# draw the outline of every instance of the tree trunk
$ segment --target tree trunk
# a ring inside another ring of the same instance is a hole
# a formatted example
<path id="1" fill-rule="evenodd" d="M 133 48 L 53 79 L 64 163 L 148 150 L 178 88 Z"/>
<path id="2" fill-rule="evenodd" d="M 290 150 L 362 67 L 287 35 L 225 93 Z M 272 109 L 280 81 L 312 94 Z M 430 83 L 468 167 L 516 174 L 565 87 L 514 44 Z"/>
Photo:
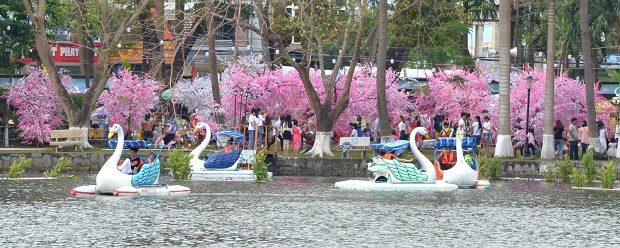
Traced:
<path id="1" fill-rule="evenodd" d="M 79 47 L 80 70 L 85 80 L 85 87 L 90 89 L 90 74 L 92 67 L 93 51 L 94 47 L 90 43 L 87 35 L 84 31 L 85 27 L 87 27 L 87 23 L 83 16 L 87 11 L 85 7 L 85 0 L 76 0 L 77 7 L 76 16 L 76 20 L 79 25 L 76 26 L 77 35 L 77 39 Z"/>
<path id="2" fill-rule="evenodd" d="M 515 4 L 515 18 L 513 30 L 513 35 L 512 39 L 513 45 L 512 47 L 516 47 L 517 49 L 517 54 L 515 58 L 514 59 L 515 63 L 514 64 L 515 67 L 523 69 L 522 66 L 523 66 L 522 61 L 523 56 L 522 55 L 522 45 L 520 31 L 521 18 L 520 15 L 520 0 L 514 0 Z"/>
<path id="3" fill-rule="evenodd" d="M 155 20 L 156 24 L 157 39 L 160 41 L 165 41 L 165 23 L 164 12 L 165 0 L 155 0 L 156 6 L 156 16 Z M 164 46 L 163 42 L 156 53 L 156 58 L 150 62 L 156 66 L 151 65 L 151 73 L 158 82 L 163 80 L 164 63 L 160 62 L 165 58 L 163 57 L 164 51 Z"/>
<path id="4" fill-rule="evenodd" d="M 535 53 L 533 45 L 530 38 L 529 38 L 527 42 L 526 60 L 529 65 L 531 68 L 535 68 Z M 536 22 L 535 16 L 532 11 L 530 11 L 528 19 L 528 29 L 529 35 L 530 37 L 533 35 L 536 25 L 535 20 Z"/>
<path id="5" fill-rule="evenodd" d="M 377 102 L 379 121 L 379 132 L 381 135 L 381 142 L 387 142 L 392 141 L 392 136 L 390 130 L 387 105 L 386 84 L 387 55 L 388 35 L 388 31 L 387 0 L 379 0 L 379 17 L 378 48 L 377 71 L 376 83 L 377 91 Z"/>
<path id="6" fill-rule="evenodd" d="M 4 123 L 4 147 L 8 147 L 10 146 L 9 141 L 9 124 L 8 124 L 10 119 L 9 115 L 10 111 L 9 101 L 5 98 L 6 102 L 5 116 Z M 14 71 L 13 68 L 10 73 L 9 80 L 9 85 L 12 85 L 13 81 Z"/>
<path id="7" fill-rule="evenodd" d="M 216 43 L 215 34 L 216 36 L 215 23 L 215 18 L 212 17 L 208 19 L 209 24 L 208 29 L 209 34 L 208 38 L 209 62 L 211 75 L 210 75 L 212 87 L 212 92 L 214 101 L 218 104 L 221 104 L 221 100 L 219 83 L 218 76 L 218 68 L 217 61 L 216 46 L 215 41 Z"/>
<path id="8" fill-rule="evenodd" d="M 368 50 L 368 54 L 367 56 L 366 63 L 373 64 L 375 61 L 377 54 L 377 47 L 378 41 L 377 32 L 375 32 L 368 35 L 372 36 L 370 37 L 371 41 L 370 46 Z"/>
<path id="9" fill-rule="evenodd" d="M 548 0 L 548 16 L 547 49 L 547 59 L 546 64 L 547 68 L 546 73 L 544 113 L 544 130 L 541 154 L 541 159 L 555 159 L 555 154 L 553 133 L 554 121 L 554 74 L 555 48 L 555 0 Z"/>
<path id="10" fill-rule="evenodd" d="M 154 15 L 152 13 L 151 9 L 153 6 L 150 2 L 142 13 L 140 17 L 141 21 L 141 29 L 143 46 L 142 59 L 142 71 L 143 75 L 152 74 L 149 76 L 154 76 L 155 72 L 154 70 L 157 66 L 156 59 L 158 52 L 156 51 L 159 46 L 159 39 L 157 36 L 157 29 L 155 23 Z"/>
<path id="11" fill-rule="evenodd" d="M 581 41 L 584 60 L 584 78 L 586 90 L 586 104 L 588 127 L 589 134 L 591 142 L 590 143 L 590 147 L 600 154 L 607 153 L 602 148 L 600 142 L 596 142 L 599 140 L 599 132 L 596 123 L 596 114 L 594 98 L 594 89 L 595 85 L 594 76 L 594 64 L 591 43 L 591 39 L 589 31 L 589 25 L 588 21 L 589 13 L 589 9 L 588 0 L 579 0 L 579 12 L 580 18 L 579 22 L 580 26 Z"/>
<path id="12" fill-rule="evenodd" d="M 88 132 L 90 116 L 96 105 L 98 99 L 107 83 L 109 70 L 107 53 L 100 53 L 98 62 L 94 66 L 95 72 L 92 86 L 84 97 L 84 102 L 81 109 L 76 108 L 70 95 L 62 83 L 60 77 L 57 66 L 52 59 L 49 39 L 47 35 L 45 26 L 46 8 L 40 6 L 34 9 L 30 7 L 32 5 L 26 0 L 22 0 L 28 14 L 32 18 L 34 32 L 38 35 L 35 36 L 35 44 L 41 63 L 47 68 L 49 77 L 55 93 L 68 120 L 70 128 L 79 128 L 84 130 L 82 148 L 90 148 L 88 141 Z M 110 30 L 108 26 L 104 26 L 103 31 L 104 41 L 100 50 L 105 51 L 110 47 L 119 42 L 125 29 L 136 22 L 141 11 L 145 8 L 147 1 L 143 0 L 136 7 L 133 13 L 121 22 L 120 28 L 114 32 Z M 102 23 L 108 23 L 109 17 L 108 1 L 103 1 L 101 7 L 101 19 Z"/>
<path id="13" fill-rule="evenodd" d="M 498 128 L 499 132 L 495 150 L 495 157 L 514 157 L 513 146 L 512 146 L 510 122 L 510 56 L 509 52 L 511 43 L 511 0 L 502 0 L 500 4 L 499 22 L 500 28 L 500 48 L 499 52 L 500 58 L 499 96 L 499 119 Z"/>

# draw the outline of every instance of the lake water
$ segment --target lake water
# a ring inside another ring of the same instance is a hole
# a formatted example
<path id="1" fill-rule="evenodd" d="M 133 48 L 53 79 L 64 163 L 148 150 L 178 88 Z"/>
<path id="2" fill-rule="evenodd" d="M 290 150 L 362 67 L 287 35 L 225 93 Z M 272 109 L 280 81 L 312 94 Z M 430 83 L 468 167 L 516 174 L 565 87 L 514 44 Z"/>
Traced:
<path id="1" fill-rule="evenodd" d="M 614 247 L 620 246 L 619 192 L 602 192 L 572 191 L 568 185 L 528 181 L 496 182 L 491 190 L 460 190 L 452 192 L 366 192 L 338 190 L 333 187 L 333 183 L 345 179 L 331 178 L 275 178 L 272 183 L 265 185 L 243 182 L 187 182 L 179 183 L 192 188 L 192 195 L 180 197 L 119 197 L 105 196 L 73 197 L 68 193 L 72 187 L 85 183 L 94 182 L 94 175 L 85 175 L 77 181 L 0 181 L 0 247 L 106 247 L 110 246 L 189 247 Z"/>

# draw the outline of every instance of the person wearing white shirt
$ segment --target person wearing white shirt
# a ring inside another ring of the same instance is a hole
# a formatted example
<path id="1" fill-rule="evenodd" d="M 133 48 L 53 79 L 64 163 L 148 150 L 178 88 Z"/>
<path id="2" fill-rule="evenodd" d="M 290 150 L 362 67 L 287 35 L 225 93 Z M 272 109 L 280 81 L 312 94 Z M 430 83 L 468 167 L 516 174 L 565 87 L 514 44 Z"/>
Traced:
<path id="1" fill-rule="evenodd" d="M 358 137 L 358 135 L 357 124 L 353 123 L 350 124 L 352 125 L 350 125 L 352 129 L 350 135 L 350 137 Z"/>
<path id="2" fill-rule="evenodd" d="M 256 117 L 257 112 L 256 108 L 253 108 L 249 117 L 248 122 L 248 137 L 249 135 L 248 144 L 248 149 L 253 150 L 256 136 L 257 124 L 256 126 L 257 115 Z"/>
<path id="3" fill-rule="evenodd" d="M 489 156 L 490 151 L 491 131 L 491 124 L 488 116 L 484 116 L 483 120 L 484 120 L 482 127 L 482 134 L 484 138 L 483 147 L 484 145 L 485 155 L 488 156 Z"/>
<path id="4" fill-rule="evenodd" d="M 457 128 L 462 128 L 464 132 L 465 131 L 467 127 L 466 126 L 465 117 L 466 119 L 466 113 L 462 112 L 461 114 L 461 118 L 459 119 Z"/>
<path id="5" fill-rule="evenodd" d="M 258 135 L 257 134 L 258 138 L 258 149 L 262 149 L 263 145 L 263 140 L 265 132 L 263 125 L 265 119 L 261 113 L 262 112 L 260 108 L 258 108 L 256 122 L 257 129 Z"/>
<path id="6" fill-rule="evenodd" d="M 272 132 L 271 136 L 274 138 L 269 142 L 267 150 L 268 149 L 269 150 L 272 144 L 276 142 L 274 141 L 277 139 L 281 139 L 279 129 L 280 131 L 281 122 L 279 117 L 277 117 L 278 119 L 276 120 L 272 119 Z M 281 140 L 280 143 L 282 143 Z"/>

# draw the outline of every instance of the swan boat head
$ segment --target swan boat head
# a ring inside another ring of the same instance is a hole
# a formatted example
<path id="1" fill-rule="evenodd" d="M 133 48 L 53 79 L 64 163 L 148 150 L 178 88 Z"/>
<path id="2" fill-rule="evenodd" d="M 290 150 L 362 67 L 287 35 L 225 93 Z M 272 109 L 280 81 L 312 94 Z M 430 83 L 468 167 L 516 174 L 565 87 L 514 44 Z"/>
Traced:
<path id="1" fill-rule="evenodd" d="M 430 132 L 424 127 L 417 127 L 410 133 L 410 147 L 413 152 L 414 156 L 420 165 L 420 168 L 425 171 L 428 176 L 427 182 L 432 182 L 436 180 L 436 172 L 432 162 L 425 156 L 419 151 L 416 145 L 416 135 L 419 134 L 423 136 L 427 135 Z"/>
<path id="2" fill-rule="evenodd" d="M 198 122 L 195 127 L 194 132 L 196 132 L 201 129 L 208 129 L 209 132 L 210 130 L 210 129 L 209 125 L 204 122 Z"/>
<path id="3" fill-rule="evenodd" d="M 122 127 L 118 124 L 114 124 L 109 130 L 108 139 L 111 139 L 114 135 L 115 134 L 119 134 L 119 137 L 122 132 Z"/>
<path id="4" fill-rule="evenodd" d="M 194 131 L 195 132 L 196 132 L 201 129 L 205 129 L 206 131 L 205 137 L 201 144 L 196 147 L 190 154 L 192 157 L 190 161 L 190 166 L 193 168 L 199 169 L 204 167 L 204 160 L 200 160 L 200 155 L 205 148 L 207 147 L 209 142 L 211 138 L 211 129 L 209 125 L 204 122 L 200 122 L 196 124 Z"/>

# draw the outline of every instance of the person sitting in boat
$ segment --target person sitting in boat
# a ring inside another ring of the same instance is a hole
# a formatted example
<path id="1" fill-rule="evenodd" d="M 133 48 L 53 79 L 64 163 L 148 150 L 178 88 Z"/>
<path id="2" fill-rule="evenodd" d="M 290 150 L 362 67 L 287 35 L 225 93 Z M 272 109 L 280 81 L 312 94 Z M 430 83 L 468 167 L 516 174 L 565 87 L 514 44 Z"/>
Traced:
<path id="1" fill-rule="evenodd" d="M 148 156 L 147 161 L 146 159 L 146 164 L 150 164 L 154 162 L 155 160 L 155 155 L 151 152 Z"/>
<path id="2" fill-rule="evenodd" d="M 140 157 L 137 156 L 137 151 L 138 153 L 139 149 L 135 147 L 134 147 L 130 149 L 130 155 L 128 159 L 130 160 L 131 169 L 133 174 L 137 174 L 140 170 L 141 166 L 142 166 L 143 162 Z"/>
<path id="3" fill-rule="evenodd" d="M 413 159 L 399 159 L 394 153 L 394 151 L 388 153 L 385 149 L 381 149 L 378 154 L 378 157 L 387 160 L 396 160 L 400 162 L 405 162 L 409 163 L 413 162 Z"/>
<path id="4" fill-rule="evenodd" d="M 439 154 L 440 161 L 440 165 L 442 170 L 446 170 L 452 168 L 456 163 L 456 157 L 454 151 L 453 153 L 450 147 L 447 147 L 446 149 Z"/>

